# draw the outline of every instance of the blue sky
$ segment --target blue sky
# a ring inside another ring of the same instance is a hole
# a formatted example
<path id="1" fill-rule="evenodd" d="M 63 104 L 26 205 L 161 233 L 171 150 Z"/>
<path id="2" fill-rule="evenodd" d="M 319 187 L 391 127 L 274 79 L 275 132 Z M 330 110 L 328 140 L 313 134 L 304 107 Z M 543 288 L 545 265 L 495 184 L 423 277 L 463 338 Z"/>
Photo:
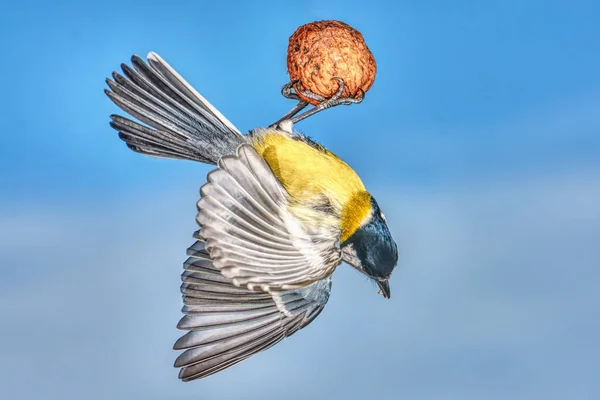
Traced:
<path id="1" fill-rule="evenodd" d="M 600 386 L 594 374 L 600 354 L 599 294 L 600 170 L 600 30 L 597 21 L 600 5 L 593 1 L 509 1 L 500 2 L 442 1 L 364 2 L 96 2 L 14 2 L 0 11 L 0 71 L 4 79 L 0 107 L 3 117 L 0 147 L 0 386 L 9 398 L 89 399 L 270 398 L 381 398 L 457 399 L 544 398 L 599 398 Z M 144 157 L 127 149 L 108 125 L 109 115 L 120 111 L 103 95 L 104 80 L 134 53 L 158 52 L 242 131 L 273 122 L 294 104 L 278 94 L 287 79 L 285 60 L 287 40 L 298 25 L 321 19 L 341 19 L 361 31 L 378 62 L 378 76 L 362 105 L 334 108 L 300 123 L 297 128 L 326 145 L 357 170 L 384 210 L 401 249 L 401 264 L 391 280 L 393 299 L 384 302 L 373 286 L 347 268 L 337 270 L 330 302 L 315 324 L 270 350 L 207 380 L 185 384 L 177 381 L 172 344 L 180 333 L 174 327 L 180 316 L 179 275 L 195 224 L 195 203 L 209 166 Z"/>

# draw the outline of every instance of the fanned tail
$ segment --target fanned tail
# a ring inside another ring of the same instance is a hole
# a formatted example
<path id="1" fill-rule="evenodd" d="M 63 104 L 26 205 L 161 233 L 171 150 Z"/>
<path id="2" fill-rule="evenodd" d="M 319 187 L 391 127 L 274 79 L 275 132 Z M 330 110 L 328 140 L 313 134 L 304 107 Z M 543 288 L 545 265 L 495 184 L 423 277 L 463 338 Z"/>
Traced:
<path id="1" fill-rule="evenodd" d="M 121 65 L 124 76 L 114 71 L 111 79 L 106 80 L 109 88 L 104 91 L 110 99 L 123 110 L 148 126 L 139 123 L 118 115 L 111 115 L 111 127 L 120 132 L 119 136 L 133 151 L 156 157 L 190 160 L 211 164 L 215 164 L 221 156 L 235 153 L 236 148 L 246 140 L 239 130 L 205 99 L 156 53 L 150 52 L 148 56 L 148 64 L 135 54 L 131 59 L 132 68 L 125 64 Z"/>

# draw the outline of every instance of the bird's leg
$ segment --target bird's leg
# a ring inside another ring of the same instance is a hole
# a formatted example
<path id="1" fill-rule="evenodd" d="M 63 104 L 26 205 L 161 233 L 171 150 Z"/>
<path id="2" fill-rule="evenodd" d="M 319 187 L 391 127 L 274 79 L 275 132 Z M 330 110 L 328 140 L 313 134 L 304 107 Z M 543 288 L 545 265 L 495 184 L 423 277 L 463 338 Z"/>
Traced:
<path id="1" fill-rule="evenodd" d="M 271 125 L 271 127 L 275 127 L 276 126 L 283 121 L 291 118 L 308 105 L 308 102 L 307 102 L 303 100 L 299 100 L 299 102 L 287 113 L 277 121 Z M 296 96 L 295 93 L 294 96 Z"/>
<path id="2" fill-rule="evenodd" d="M 291 122 L 294 124 L 325 109 L 340 105 L 359 104 L 364 98 L 365 92 L 360 88 L 360 96 L 353 98 L 340 98 L 345 88 L 344 81 L 340 78 L 336 77 L 332 79 L 337 81 L 339 86 L 337 91 L 331 98 L 327 99 L 308 90 L 300 90 L 296 89 L 297 94 L 292 92 L 293 86 L 299 81 L 293 81 L 288 83 L 283 87 L 281 92 L 284 97 L 300 101 L 297 105 L 271 126 L 275 126 L 287 119 L 291 119 Z M 308 102 L 304 101 L 297 93 L 298 93 L 305 97 L 319 102 L 315 107 L 299 115 L 295 115 L 307 106 Z"/>
<path id="3" fill-rule="evenodd" d="M 291 118 L 307 106 L 308 102 L 300 98 L 297 94 L 292 91 L 294 85 L 300 81 L 296 80 L 288 83 L 282 87 L 281 92 L 284 97 L 291 99 L 298 100 L 298 103 L 291 110 L 278 120 L 274 123 L 269 126 L 271 127 L 275 127 L 283 121 Z"/>
<path id="4" fill-rule="evenodd" d="M 298 104 L 271 126 L 276 126 L 283 121 L 288 119 L 294 124 L 323 110 L 343 104 L 347 105 L 360 103 L 365 97 L 365 92 L 360 88 L 360 96 L 355 98 L 341 97 L 345 87 L 343 79 L 339 78 L 331 78 L 338 82 L 338 90 L 328 99 L 325 98 L 308 90 L 303 90 L 295 89 L 297 93 L 291 92 L 295 85 L 299 81 L 293 81 L 285 84 L 281 90 L 281 94 L 286 98 L 291 99 L 298 100 Z M 309 104 L 296 94 L 299 93 L 306 98 L 318 101 L 319 103 L 311 109 L 299 115 L 296 115 Z"/>
<path id="5" fill-rule="evenodd" d="M 330 98 L 322 101 L 312 109 L 305 112 L 292 118 L 292 123 L 296 124 L 298 122 L 308 117 L 328 108 L 334 107 L 340 105 L 344 105 L 357 104 L 363 101 L 365 93 L 362 89 L 360 89 L 361 95 L 355 98 L 340 98 L 343 92 L 345 87 L 343 80 L 336 77 L 332 79 L 337 81 L 339 86 L 337 92 Z M 300 91 L 301 95 L 306 95 L 305 91 Z"/>

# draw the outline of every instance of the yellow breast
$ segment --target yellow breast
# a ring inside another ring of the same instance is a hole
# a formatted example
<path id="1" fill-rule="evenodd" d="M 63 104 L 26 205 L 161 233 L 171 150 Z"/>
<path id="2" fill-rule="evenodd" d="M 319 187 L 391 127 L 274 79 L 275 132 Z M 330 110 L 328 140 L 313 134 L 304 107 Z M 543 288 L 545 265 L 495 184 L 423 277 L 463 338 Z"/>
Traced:
<path id="1" fill-rule="evenodd" d="M 346 240 L 364 221 L 371 211 L 370 195 L 366 191 L 362 182 L 354 170 L 332 153 L 322 147 L 318 149 L 302 141 L 295 140 L 275 130 L 265 130 L 253 138 L 253 146 L 265 160 L 294 201 L 307 205 L 321 205 L 326 201 L 338 219 L 341 232 L 340 241 Z"/>

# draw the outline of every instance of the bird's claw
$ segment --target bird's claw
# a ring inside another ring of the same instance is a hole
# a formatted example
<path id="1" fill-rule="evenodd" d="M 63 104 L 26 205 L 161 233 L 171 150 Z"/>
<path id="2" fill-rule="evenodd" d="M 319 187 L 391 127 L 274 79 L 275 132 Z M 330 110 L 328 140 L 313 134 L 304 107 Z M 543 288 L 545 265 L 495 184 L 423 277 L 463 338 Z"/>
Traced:
<path id="1" fill-rule="evenodd" d="M 282 95 L 288 99 L 301 100 L 301 99 L 296 93 L 292 92 L 292 90 L 295 84 L 299 82 L 297 79 L 296 81 L 292 81 L 284 85 L 281 90 Z"/>
<path id="2" fill-rule="evenodd" d="M 344 91 L 345 87 L 344 80 L 338 77 L 331 78 L 338 82 L 338 89 L 331 97 L 327 99 L 320 95 L 314 93 L 309 90 L 298 88 L 298 80 L 292 81 L 283 86 L 281 92 L 283 96 L 290 99 L 294 99 L 300 101 L 297 105 L 271 126 L 275 126 L 284 120 L 289 119 L 295 124 L 300 121 L 323 110 L 340 105 L 348 105 L 361 103 L 364 99 L 365 93 L 362 89 L 358 89 L 360 94 L 353 97 L 340 97 Z M 319 101 L 319 103 L 311 109 L 301 114 L 295 115 L 309 104 L 300 95 L 307 99 Z"/>
<path id="3" fill-rule="evenodd" d="M 296 86 L 295 88 L 296 92 L 300 94 L 306 98 L 317 101 L 322 102 L 326 100 L 324 97 L 314 93 L 307 89 L 301 89 Z"/>

